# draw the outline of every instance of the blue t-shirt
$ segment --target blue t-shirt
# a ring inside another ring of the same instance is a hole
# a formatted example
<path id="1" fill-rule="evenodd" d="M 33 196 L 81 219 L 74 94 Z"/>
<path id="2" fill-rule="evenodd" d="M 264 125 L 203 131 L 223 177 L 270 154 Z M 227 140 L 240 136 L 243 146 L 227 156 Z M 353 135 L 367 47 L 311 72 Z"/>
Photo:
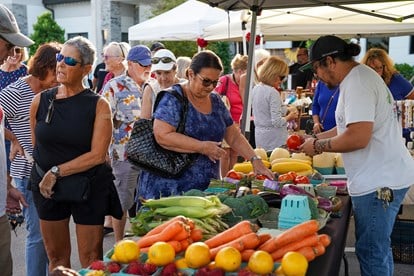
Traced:
<path id="1" fill-rule="evenodd" d="M 207 188 L 211 178 L 217 179 L 219 176 L 219 162 L 214 163 L 205 155 L 199 154 L 194 163 L 178 178 L 171 179 L 162 177 L 143 170 L 139 178 L 138 195 L 146 199 L 163 197 L 173 195 L 179 195 L 186 191 L 193 189 L 203 190 Z M 227 127 L 234 123 L 229 112 L 218 94 L 212 92 L 210 96 L 212 103 L 212 111 L 208 114 L 203 114 L 196 110 L 190 102 L 188 104 L 188 112 L 185 127 L 185 133 L 186 135 L 202 141 L 211 141 L 222 142 Z M 160 101 L 154 114 L 154 118 L 161 120 L 173 126 L 177 127 L 180 120 L 181 105 L 177 98 L 166 92 Z"/>
<path id="2" fill-rule="evenodd" d="M 319 119 L 322 124 L 323 128 L 325 131 L 335 127 L 336 126 L 335 113 L 339 95 L 339 86 L 334 87 L 333 89 L 329 89 L 322 81 L 319 81 L 316 87 L 313 99 L 312 106 L 312 115 L 319 115 Z M 329 106 L 327 112 L 326 109 L 328 104 L 332 96 L 333 98 Z"/>
<path id="3" fill-rule="evenodd" d="M 398 73 L 397 73 L 392 76 L 389 86 L 388 86 L 394 98 L 394 100 L 404 100 L 407 96 L 413 89 L 413 85 L 400 74 Z"/>

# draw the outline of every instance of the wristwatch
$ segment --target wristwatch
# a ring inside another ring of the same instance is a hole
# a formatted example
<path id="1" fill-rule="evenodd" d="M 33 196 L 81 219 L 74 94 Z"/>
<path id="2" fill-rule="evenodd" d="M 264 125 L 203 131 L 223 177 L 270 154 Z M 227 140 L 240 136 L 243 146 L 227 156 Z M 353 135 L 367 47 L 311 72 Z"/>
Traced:
<path id="1" fill-rule="evenodd" d="M 53 166 L 51 169 L 51 173 L 57 177 L 55 178 L 59 178 L 60 176 L 60 170 L 58 166 Z"/>
<path id="2" fill-rule="evenodd" d="M 254 156 L 250 158 L 250 162 L 252 163 L 256 160 L 262 160 L 262 158 L 258 156 Z"/>

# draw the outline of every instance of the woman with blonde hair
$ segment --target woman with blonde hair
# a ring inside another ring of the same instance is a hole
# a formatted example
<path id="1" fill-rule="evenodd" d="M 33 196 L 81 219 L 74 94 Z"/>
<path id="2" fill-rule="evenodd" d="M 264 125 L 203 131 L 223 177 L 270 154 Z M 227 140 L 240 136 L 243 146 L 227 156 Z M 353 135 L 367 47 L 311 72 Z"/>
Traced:
<path id="1" fill-rule="evenodd" d="M 103 88 L 108 81 L 113 78 L 121 75 L 126 73 L 127 67 L 127 62 L 126 58 L 128 54 L 131 47 L 128 43 L 122 42 L 111 42 L 104 48 L 102 56 L 105 64 L 105 68 L 108 72 L 105 77 L 103 82 L 101 91 L 98 92 L 101 94 Z"/>
<path id="2" fill-rule="evenodd" d="M 252 95 L 252 105 L 255 127 L 255 133 L 256 145 L 263 148 L 268 151 L 285 144 L 288 135 L 287 126 L 288 121 L 298 118 L 298 112 L 296 107 L 286 107 L 283 103 L 279 91 L 277 90 L 285 79 L 289 72 L 288 65 L 283 60 L 276 56 L 272 56 L 267 59 L 259 69 L 258 76 L 260 83 L 253 88 Z"/>
<path id="3" fill-rule="evenodd" d="M 247 68 L 248 56 L 238 54 L 234 56 L 231 62 L 232 73 L 222 76 L 219 80 L 219 84 L 214 90 L 223 96 L 226 96 L 228 107 L 234 123 L 239 127 L 241 115 L 243 110 L 243 99 L 240 89 L 239 91 L 240 79 L 241 75 L 245 73 Z M 226 155 L 223 156 L 220 161 L 221 167 L 221 175 L 224 177 L 237 161 L 237 153 L 229 147 L 229 146 L 224 140 L 222 146 L 226 151 Z"/>
<path id="4" fill-rule="evenodd" d="M 395 67 L 393 62 L 385 50 L 378 48 L 370 48 L 360 62 L 367 65 L 377 72 L 383 79 L 389 88 L 395 100 L 414 99 L 414 90 L 413 85 L 400 74 Z"/>

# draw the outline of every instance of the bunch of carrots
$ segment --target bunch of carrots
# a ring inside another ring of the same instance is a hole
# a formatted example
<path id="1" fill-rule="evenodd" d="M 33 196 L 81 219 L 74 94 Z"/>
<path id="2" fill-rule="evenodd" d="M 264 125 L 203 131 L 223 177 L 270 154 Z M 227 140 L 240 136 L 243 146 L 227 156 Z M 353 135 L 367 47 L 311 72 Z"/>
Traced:
<path id="1" fill-rule="evenodd" d="M 325 234 L 318 234 L 319 223 L 315 220 L 310 220 L 297 225 L 274 237 L 267 233 L 257 234 L 258 226 L 246 220 L 244 220 L 223 232 L 205 241 L 209 247 L 212 260 L 214 259 L 220 249 L 228 246 L 232 246 L 241 252 L 242 260 L 247 262 L 253 253 L 257 250 L 262 250 L 270 253 L 275 262 L 280 262 L 284 254 L 290 251 L 295 251 L 302 254 L 310 261 L 325 253 L 325 248 L 330 244 L 331 240 L 329 236 Z"/>
<path id="2" fill-rule="evenodd" d="M 141 252 L 148 252 L 150 246 L 156 242 L 161 241 L 169 243 L 174 249 L 176 253 L 184 252 L 190 244 L 194 242 L 199 241 L 203 238 L 203 234 L 201 229 L 196 226 L 192 219 L 182 216 L 177 216 L 159 225 L 151 230 L 145 235 L 136 241 L 140 248 Z"/>

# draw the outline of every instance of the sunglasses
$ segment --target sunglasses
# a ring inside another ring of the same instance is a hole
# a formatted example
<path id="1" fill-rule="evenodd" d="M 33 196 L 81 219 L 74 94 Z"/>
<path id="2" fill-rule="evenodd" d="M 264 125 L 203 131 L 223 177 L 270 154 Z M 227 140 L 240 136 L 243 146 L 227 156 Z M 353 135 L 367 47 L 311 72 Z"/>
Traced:
<path id="1" fill-rule="evenodd" d="M 205 78 L 204 78 L 198 74 L 196 74 L 201 81 L 202 81 L 202 85 L 205 87 L 210 87 L 208 86 L 213 85 L 213 87 L 216 87 L 219 82 L 220 81 L 216 80 L 215 81 Z"/>
<path id="2" fill-rule="evenodd" d="M 54 107 L 54 103 L 55 97 L 53 97 L 50 101 L 48 108 L 47 113 L 45 120 L 46 125 L 51 123 L 51 121 L 53 115 Z"/>
<path id="3" fill-rule="evenodd" d="M 174 62 L 176 61 L 169 57 L 154 57 L 151 59 L 151 63 L 153 64 L 157 64 L 161 61 L 163 63 L 169 63 Z"/>
<path id="4" fill-rule="evenodd" d="M 14 47 L 14 52 L 15 54 L 19 54 L 23 52 L 23 49 L 19 47 Z"/>
<path id="5" fill-rule="evenodd" d="M 283 82 L 286 80 L 286 76 L 279 76 L 280 81 Z"/>
<path id="6" fill-rule="evenodd" d="M 56 57 L 57 62 L 61 62 L 63 60 L 66 65 L 71 66 L 76 66 L 76 64 L 80 63 L 82 62 L 80 62 L 75 59 L 71 57 L 66 57 L 59 53 L 58 54 L 57 52 Z"/>
<path id="7" fill-rule="evenodd" d="M 151 67 L 151 64 L 147 65 L 144 65 L 139 62 L 139 61 L 132 61 L 133 63 L 137 63 L 138 64 L 142 67 L 147 68 L 147 67 Z"/>

